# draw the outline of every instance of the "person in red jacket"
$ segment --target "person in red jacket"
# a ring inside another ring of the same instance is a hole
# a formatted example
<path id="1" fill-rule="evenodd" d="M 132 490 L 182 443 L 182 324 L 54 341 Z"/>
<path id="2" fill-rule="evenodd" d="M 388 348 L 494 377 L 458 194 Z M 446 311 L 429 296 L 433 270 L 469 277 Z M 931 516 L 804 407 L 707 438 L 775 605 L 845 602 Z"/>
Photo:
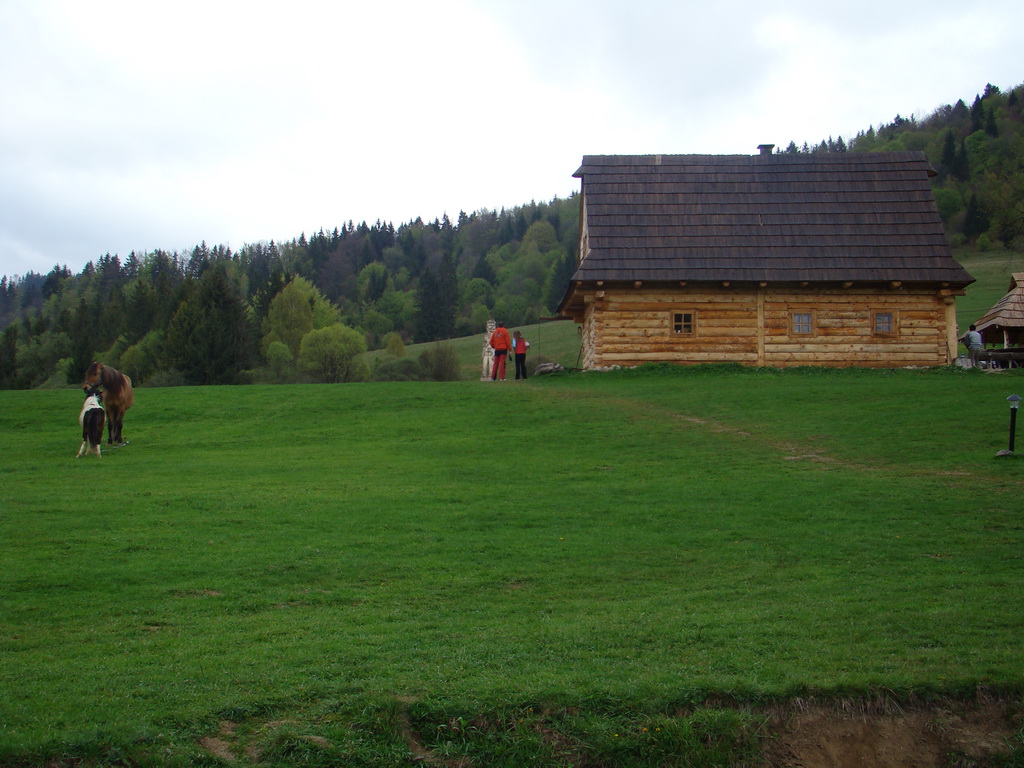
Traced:
<path id="1" fill-rule="evenodd" d="M 505 380 L 507 355 L 511 346 L 511 338 L 503 323 L 498 322 L 496 327 L 490 338 L 490 345 L 494 350 L 494 359 L 492 367 L 492 381 L 496 380 L 500 377 L 501 382 Z"/>
<path id="2" fill-rule="evenodd" d="M 515 364 L 515 379 L 527 379 L 526 366 L 526 354 L 530 344 L 521 334 L 520 330 L 514 331 L 512 342 L 512 350 L 514 354 Z"/>

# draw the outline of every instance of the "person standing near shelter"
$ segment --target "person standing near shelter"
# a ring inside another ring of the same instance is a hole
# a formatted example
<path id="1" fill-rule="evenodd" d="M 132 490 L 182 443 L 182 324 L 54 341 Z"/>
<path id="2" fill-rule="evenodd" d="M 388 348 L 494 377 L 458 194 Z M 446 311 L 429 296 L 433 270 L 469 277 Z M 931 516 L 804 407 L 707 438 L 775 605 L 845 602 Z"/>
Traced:
<path id="1" fill-rule="evenodd" d="M 509 350 L 512 345 L 511 338 L 507 330 L 502 322 L 498 322 L 496 327 L 490 338 L 490 345 L 494 350 L 494 358 L 491 377 L 492 381 L 497 380 L 500 375 L 500 380 L 504 382 L 506 375 L 506 363 Z"/>
<path id="2" fill-rule="evenodd" d="M 526 354 L 530 345 L 518 330 L 514 332 L 512 342 L 512 348 L 515 358 L 515 379 L 527 379 L 526 366 Z"/>
<path id="3" fill-rule="evenodd" d="M 984 348 L 981 332 L 977 332 L 975 324 L 970 324 L 968 333 L 963 338 L 963 343 L 967 346 L 969 359 L 973 367 L 977 365 L 977 356 Z"/>

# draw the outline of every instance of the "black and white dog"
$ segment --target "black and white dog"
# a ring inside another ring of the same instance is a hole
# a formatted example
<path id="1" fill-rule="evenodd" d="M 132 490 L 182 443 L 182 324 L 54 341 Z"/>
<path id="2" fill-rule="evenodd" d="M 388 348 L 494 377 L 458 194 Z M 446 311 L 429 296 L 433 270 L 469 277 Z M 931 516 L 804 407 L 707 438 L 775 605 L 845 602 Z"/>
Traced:
<path id="1" fill-rule="evenodd" d="M 105 421 L 105 411 L 101 403 L 102 393 L 94 387 L 83 387 L 86 397 L 79 417 L 83 440 L 76 458 L 86 453 L 94 451 L 97 457 L 101 457 L 101 446 Z"/>

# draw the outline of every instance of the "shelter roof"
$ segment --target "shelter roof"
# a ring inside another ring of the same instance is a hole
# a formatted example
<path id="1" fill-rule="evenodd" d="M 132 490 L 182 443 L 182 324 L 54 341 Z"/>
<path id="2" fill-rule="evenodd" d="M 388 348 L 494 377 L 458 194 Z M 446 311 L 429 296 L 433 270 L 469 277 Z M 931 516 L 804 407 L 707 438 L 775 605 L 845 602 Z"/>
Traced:
<path id="1" fill-rule="evenodd" d="M 987 328 L 1002 327 L 1007 328 L 1024 327 L 1024 272 L 1012 273 L 1010 285 L 1006 294 L 980 319 L 975 324 L 978 330 L 982 332 Z"/>

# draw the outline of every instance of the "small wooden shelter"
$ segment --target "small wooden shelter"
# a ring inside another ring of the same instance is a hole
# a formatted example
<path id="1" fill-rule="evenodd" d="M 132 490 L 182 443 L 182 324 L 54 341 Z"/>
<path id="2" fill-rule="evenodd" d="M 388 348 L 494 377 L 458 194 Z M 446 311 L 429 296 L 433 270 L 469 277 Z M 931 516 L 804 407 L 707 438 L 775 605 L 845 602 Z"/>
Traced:
<path id="1" fill-rule="evenodd" d="M 668 361 L 677 363 L 734 362 L 763 366 L 937 366 L 951 363 L 956 354 L 957 336 L 954 301 L 974 279 L 953 259 L 930 188 L 931 168 L 923 152 L 772 155 L 770 145 L 762 145 L 759 156 L 663 155 L 627 156 L 585 156 L 576 176 L 582 179 L 579 263 L 558 310 L 582 326 L 583 368 Z"/>
<path id="2" fill-rule="evenodd" d="M 1017 348 L 1024 347 L 1024 272 L 1012 273 L 1008 292 L 980 319 L 975 324 L 976 328 L 982 335 L 985 345 L 993 344 L 1000 345 L 1004 348 Z"/>

